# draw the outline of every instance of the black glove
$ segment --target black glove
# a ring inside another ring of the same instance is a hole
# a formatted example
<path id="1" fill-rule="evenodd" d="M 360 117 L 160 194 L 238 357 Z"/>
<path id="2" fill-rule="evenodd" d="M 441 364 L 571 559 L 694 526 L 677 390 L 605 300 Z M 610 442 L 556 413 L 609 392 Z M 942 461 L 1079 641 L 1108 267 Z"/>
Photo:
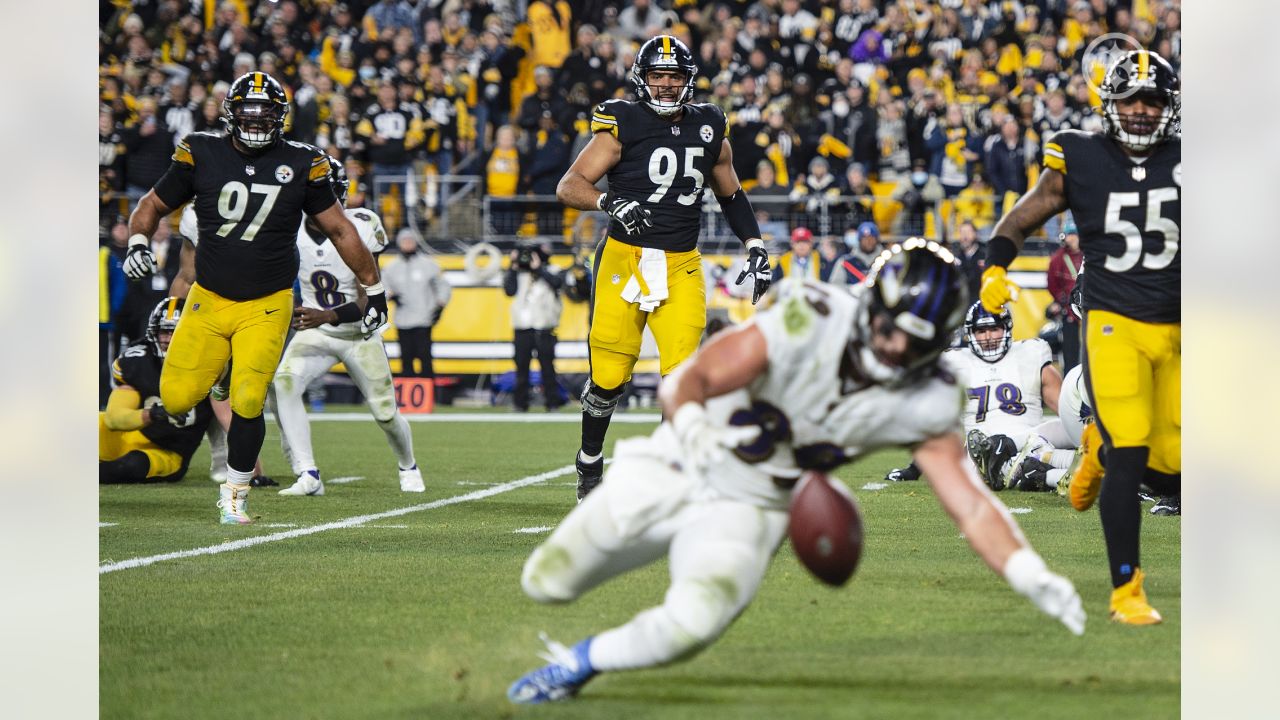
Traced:
<path id="1" fill-rule="evenodd" d="M 383 284 L 379 282 L 371 286 L 364 288 L 367 299 L 366 309 L 361 321 L 361 327 L 366 338 L 371 337 L 376 331 L 387 323 L 388 317 L 388 309 L 386 296 Z"/>
<path id="2" fill-rule="evenodd" d="M 122 264 L 122 269 L 128 280 L 139 281 L 152 275 L 157 270 L 156 257 L 147 245 L 141 244 L 130 245 Z"/>
<path id="3" fill-rule="evenodd" d="M 157 402 L 148 408 L 148 413 L 152 424 L 166 422 L 178 427 L 184 427 L 190 424 L 190 412 L 174 415 L 169 413 L 162 404 Z"/>
<path id="4" fill-rule="evenodd" d="M 767 252 L 761 245 L 748 248 L 748 255 L 742 270 L 736 280 L 734 285 L 741 285 L 749 274 L 753 277 L 754 283 L 752 303 L 756 304 L 768 290 L 772 283 L 772 272 Z"/>
<path id="5" fill-rule="evenodd" d="M 650 217 L 651 213 L 638 202 L 615 196 L 610 192 L 603 200 L 602 207 L 607 213 L 623 227 L 625 233 L 629 235 L 639 234 L 645 229 L 653 227 Z"/>

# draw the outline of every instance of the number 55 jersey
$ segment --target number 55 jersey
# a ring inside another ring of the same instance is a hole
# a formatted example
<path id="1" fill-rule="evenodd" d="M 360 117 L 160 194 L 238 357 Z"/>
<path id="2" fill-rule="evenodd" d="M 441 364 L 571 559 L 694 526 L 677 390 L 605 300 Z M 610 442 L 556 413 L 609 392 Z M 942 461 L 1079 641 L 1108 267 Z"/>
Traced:
<path id="1" fill-rule="evenodd" d="M 256 156 L 238 152 L 229 136 L 199 131 L 188 136 L 176 146 L 169 169 L 153 188 L 161 203 L 175 209 L 194 197 L 197 232 L 196 281 L 201 287 L 230 300 L 250 300 L 290 288 L 299 270 L 295 244 L 300 218 L 325 211 L 336 202 L 329 181 L 329 167 L 326 155 L 314 146 L 283 140 Z"/>

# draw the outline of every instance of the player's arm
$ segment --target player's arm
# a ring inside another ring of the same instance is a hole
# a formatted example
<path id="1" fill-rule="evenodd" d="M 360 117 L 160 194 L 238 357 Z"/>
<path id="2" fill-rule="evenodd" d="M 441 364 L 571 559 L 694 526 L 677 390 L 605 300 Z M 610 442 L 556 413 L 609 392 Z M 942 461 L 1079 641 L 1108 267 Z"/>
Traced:
<path id="1" fill-rule="evenodd" d="M 365 332 L 369 335 L 387 323 L 388 312 L 385 290 L 381 282 L 377 265 L 371 253 L 361 240 L 358 232 L 343 211 L 341 204 L 335 201 L 328 208 L 313 216 L 322 231 L 333 243 L 343 261 L 355 274 L 367 297 L 367 304 L 361 318 Z"/>
<path id="2" fill-rule="evenodd" d="M 621 160 L 622 145 L 612 133 L 602 131 L 596 133 L 584 148 L 557 185 L 556 195 L 560 202 L 569 207 L 585 211 L 606 209 L 605 200 L 609 193 L 601 193 L 595 186 L 603 176 Z"/>
<path id="3" fill-rule="evenodd" d="M 195 269 L 196 247 L 189 239 L 184 238 L 180 253 L 180 262 L 179 269 L 170 289 L 170 295 L 176 297 L 185 299 L 195 281 Z"/>
<path id="4" fill-rule="evenodd" d="M 113 389 L 109 396 L 103 419 L 105 426 L 110 430 L 118 432 L 137 430 L 147 426 L 151 421 L 149 410 L 143 407 L 140 392 L 131 386 L 125 385 L 120 385 Z"/>
<path id="5" fill-rule="evenodd" d="M 1006 279 L 1006 270 L 1020 251 L 1028 234 L 1041 226 L 1051 217 L 1067 208 L 1064 173 L 1049 167 L 1044 167 L 1034 188 L 1020 199 L 1014 206 L 997 224 L 987 245 L 986 268 L 982 276 L 980 298 L 988 311 L 997 315 L 1008 301 L 1016 299 L 1018 288 Z"/>
<path id="6" fill-rule="evenodd" d="M 752 303 L 757 303 L 771 285 L 773 275 L 756 216 L 751 204 L 742 188 L 733 166 L 731 145 L 726 137 L 722 142 L 721 153 L 712 171 L 710 184 L 730 228 L 743 243 L 747 250 L 747 260 L 734 284 L 741 285 L 749 274 L 754 283 Z"/>
<path id="7" fill-rule="evenodd" d="M 150 240 L 162 219 L 191 198 L 194 194 L 194 159 L 188 139 L 181 140 L 176 147 L 169 167 L 165 173 L 141 199 L 129 219 L 130 237 L 128 242 L 129 248 L 122 269 L 130 280 L 140 280 L 153 274 L 156 269 L 156 259 L 150 248 Z"/>
<path id="8" fill-rule="evenodd" d="M 719 332 L 687 362 L 663 380 L 659 394 L 664 413 L 684 448 L 686 458 L 697 468 L 706 468 L 721 459 L 728 448 L 750 440 L 759 434 L 759 427 L 727 427 L 712 425 L 706 414 L 705 403 L 707 399 L 744 388 L 768 369 L 767 343 L 763 334 L 752 322 L 745 325 Z"/>
<path id="9" fill-rule="evenodd" d="M 362 287 L 357 284 L 357 295 L 356 299 L 329 309 L 318 309 L 299 305 L 294 307 L 293 327 L 297 330 L 311 329 L 326 324 L 339 325 L 347 323 L 360 322 L 367 305 L 367 297 Z"/>
<path id="10" fill-rule="evenodd" d="M 979 479 L 966 459 L 964 446 L 958 433 L 949 432 L 926 440 L 914 450 L 914 461 L 929 483 L 944 509 L 973 549 L 991 569 L 1006 579 L 1014 590 L 1026 596 L 1044 612 L 1058 619 L 1076 635 L 1083 634 L 1085 618 L 1080 599 L 1070 581 L 1049 571 L 1040 556 L 1031 548 L 1007 509 Z"/>
<path id="11" fill-rule="evenodd" d="M 1055 413 L 1058 412 L 1060 396 L 1063 378 L 1060 372 L 1051 364 L 1046 363 L 1041 370 L 1041 393 L 1044 406 Z"/>

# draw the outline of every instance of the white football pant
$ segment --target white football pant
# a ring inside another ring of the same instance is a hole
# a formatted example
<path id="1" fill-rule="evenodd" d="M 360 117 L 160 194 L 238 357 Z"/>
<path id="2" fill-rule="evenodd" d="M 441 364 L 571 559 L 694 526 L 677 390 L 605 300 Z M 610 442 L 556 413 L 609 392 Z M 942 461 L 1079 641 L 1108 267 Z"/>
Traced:
<path id="1" fill-rule="evenodd" d="M 666 553 L 669 557 L 671 581 L 662 605 L 642 611 L 627 624 L 597 634 L 590 648 L 592 666 L 602 671 L 652 667 L 688 657 L 713 643 L 754 598 L 766 571 L 787 530 L 787 511 L 764 509 L 726 498 L 653 456 L 626 455 L 621 442 L 602 484 L 571 512 L 545 542 L 533 552 L 523 568 L 522 585 L 528 595 L 541 603 L 567 602 L 615 576 L 655 561 Z"/>
<path id="2" fill-rule="evenodd" d="M 304 405 L 303 397 L 308 386 L 338 362 L 344 363 L 348 373 L 365 398 L 372 415 L 384 432 L 402 470 L 415 466 L 410 427 L 399 412 L 395 400 L 391 371 L 380 335 L 366 340 L 337 338 L 315 329 L 307 329 L 295 334 L 286 349 L 273 381 L 277 414 L 280 423 L 282 447 L 295 475 L 317 468 L 313 453 L 309 424 Z"/>

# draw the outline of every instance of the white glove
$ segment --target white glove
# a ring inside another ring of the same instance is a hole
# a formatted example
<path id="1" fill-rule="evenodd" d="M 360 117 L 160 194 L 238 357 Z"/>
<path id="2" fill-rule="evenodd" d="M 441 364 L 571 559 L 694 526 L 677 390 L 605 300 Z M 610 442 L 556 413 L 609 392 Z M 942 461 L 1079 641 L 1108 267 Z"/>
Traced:
<path id="1" fill-rule="evenodd" d="M 139 281 L 155 273 L 157 267 L 156 258 L 149 246 L 149 242 L 145 235 L 135 234 L 129 240 L 129 245 L 127 253 L 122 263 L 122 270 L 129 280 Z"/>
<path id="2" fill-rule="evenodd" d="M 1048 570 L 1042 558 L 1029 548 L 1021 548 L 1011 555 L 1004 568 L 1004 576 L 1014 590 L 1027 597 L 1043 612 L 1059 620 L 1075 635 L 1084 635 L 1086 616 L 1079 594 L 1069 580 Z"/>
<path id="3" fill-rule="evenodd" d="M 702 404 L 689 402 L 680 406 L 672 416 L 671 425 L 684 451 L 685 458 L 695 471 L 700 472 L 727 458 L 730 449 L 744 443 L 748 443 L 758 437 L 761 431 L 760 426 L 720 426 L 711 423 Z"/>

